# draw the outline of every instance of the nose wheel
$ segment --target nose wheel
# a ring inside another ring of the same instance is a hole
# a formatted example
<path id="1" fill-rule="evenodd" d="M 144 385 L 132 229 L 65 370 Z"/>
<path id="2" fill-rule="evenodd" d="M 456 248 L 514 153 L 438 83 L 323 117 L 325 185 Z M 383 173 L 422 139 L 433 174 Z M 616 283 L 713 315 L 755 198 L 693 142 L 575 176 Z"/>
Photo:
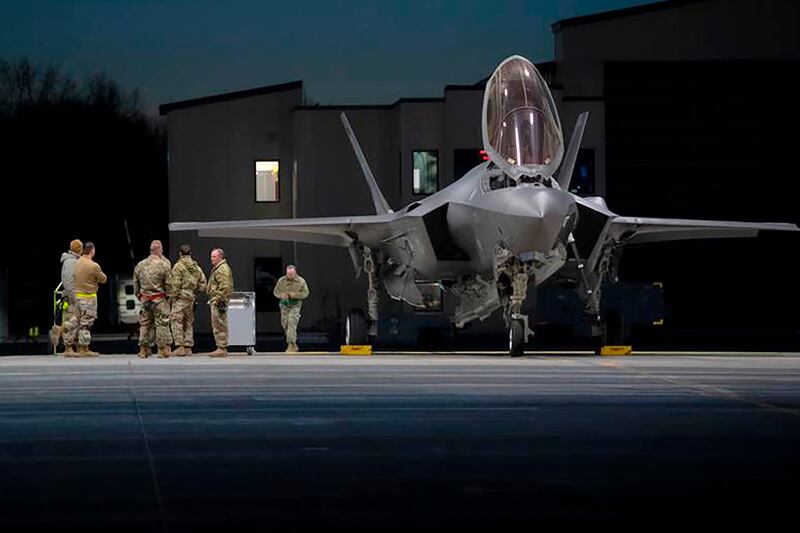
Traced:
<path id="1" fill-rule="evenodd" d="M 513 254 L 503 246 L 499 245 L 494 248 L 495 259 L 494 272 L 499 299 L 503 307 L 504 317 L 509 330 L 509 353 L 511 357 L 519 357 L 524 355 L 524 347 L 528 339 L 534 333 L 529 329 L 528 316 L 521 313 L 522 305 L 526 298 L 528 285 L 533 276 L 532 263 L 521 261 Z"/>
<path id="2" fill-rule="evenodd" d="M 511 357 L 520 357 L 524 355 L 524 348 L 526 341 L 525 323 L 523 319 L 513 319 L 511 322 L 509 332 L 509 353 Z"/>

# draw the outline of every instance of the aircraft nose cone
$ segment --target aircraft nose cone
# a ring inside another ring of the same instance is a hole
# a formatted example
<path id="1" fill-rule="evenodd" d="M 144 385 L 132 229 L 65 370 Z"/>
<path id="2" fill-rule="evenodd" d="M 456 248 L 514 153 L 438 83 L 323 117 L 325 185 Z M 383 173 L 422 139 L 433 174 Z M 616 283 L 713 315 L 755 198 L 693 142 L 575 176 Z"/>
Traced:
<path id="1" fill-rule="evenodd" d="M 554 228 L 557 233 L 559 231 L 572 201 L 567 195 L 560 191 L 554 190 L 545 190 L 533 196 L 532 200 L 532 204 L 548 228 L 553 225 L 558 226 Z"/>
<path id="2" fill-rule="evenodd" d="M 570 195 L 560 190 L 524 185 L 515 187 L 512 211 L 518 216 L 523 215 L 526 220 L 524 227 L 520 227 L 513 240 L 513 252 L 520 253 L 535 250 L 543 252 L 551 250 L 562 228 L 573 201 Z"/>

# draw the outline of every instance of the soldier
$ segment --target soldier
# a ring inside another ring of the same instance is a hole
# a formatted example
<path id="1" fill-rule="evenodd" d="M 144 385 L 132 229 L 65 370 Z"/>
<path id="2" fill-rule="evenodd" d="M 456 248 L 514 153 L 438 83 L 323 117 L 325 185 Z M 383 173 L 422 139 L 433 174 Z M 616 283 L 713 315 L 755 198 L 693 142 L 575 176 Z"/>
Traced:
<path id="1" fill-rule="evenodd" d="M 218 248 L 211 252 L 212 269 L 208 280 L 207 291 L 208 303 L 210 307 L 212 327 L 217 349 L 209 355 L 213 357 L 226 357 L 228 344 L 228 325 L 227 318 L 228 300 L 233 290 L 233 279 L 231 270 L 226 261 L 224 251 Z"/>
<path id="2" fill-rule="evenodd" d="M 286 353 L 298 352 L 297 339 L 297 327 L 299 323 L 302 303 L 309 295 L 309 290 L 305 279 L 298 275 L 295 266 L 290 264 L 286 268 L 286 274 L 278 280 L 273 292 L 275 297 L 280 299 L 281 326 L 285 330 L 287 345 Z"/>
<path id="3" fill-rule="evenodd" d="M 176 348 L 172 353 L 173 356 L 186 356 L 191 355 L 194 343 L 193 336 L 194 308 L 196 295 L 206 290 L 206 278 L 200 267 L 191 256 L 191 250 L 189 244 L 184 244 L 179 249 L 180 257 L 172 269 L 172 280 L 170 296 L 171 302 L 171 325 L 173 338 Z"/>
<path id="4" fill-rule="evenodd" d="M 61 325 L 55 325 L 51 333 L 51 342 L 55 347 L 62 337 L 65 324 L 77 314 L 77 304 L 75 296 L 75 281 L 74 270 L 76 262 L 80 259 L 83 248 L 83 244 L 80 240 L 76 239 L 70 242 L 69 251 L 62 253 L 61 258 L 61 282 L 66 302 L 66 308 L 63 312 Z M 64 356 L 76 354 L 75 345 L 65 343 Z"/>
<path id="5" fill-rule="evenodd" d="M 167 298 L 167 294 L 171 280 L 171 262 L 164 257 L 162 245 L 159 240 L 153 240 L 150 246 L 150 256 L 137 264 L 134 270 L 134 292 L 143 304 L 139 317 L 140 330 L 139 335 L 139 357 L 144 358 L 149 357 L 153 339 L 158 347 L 158 358 L 170 357 L 172 338 L 170 330 L 170 307 Z"/>
<path id="6" fill-rule="evenodd" d="M 92 242 L 83 243 L 81 258 L 76 261 L 74 268 L 75 297 L 77 305 L 77 311 L 64 326 L 64 341 L 67 346 L 75 344 L 77 335 L 77 342 L 79 349 L 77 353 L 65 354 L 66 357 L 89 357 L 98 356 L 97 352 L 89 350 L 91 339 L 90 329 L 97 317 L 97 294 L 98 284 L 105 284 L 108 278 L 102 271 L 99 265 L 92 260 L 95 255 L 95 247 Z"/>

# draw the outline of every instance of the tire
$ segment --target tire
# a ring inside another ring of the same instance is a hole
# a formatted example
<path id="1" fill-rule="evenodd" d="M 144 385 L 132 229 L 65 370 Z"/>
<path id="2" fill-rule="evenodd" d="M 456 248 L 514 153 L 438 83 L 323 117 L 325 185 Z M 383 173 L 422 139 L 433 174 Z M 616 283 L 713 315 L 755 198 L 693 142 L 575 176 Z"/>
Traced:
<path id="1" fill-rule="evenodd" d="M 509 353 L 511 357 L 520 357 L 524 355 L 525 335 L 525 330 L 523 320 L 512 320 L 509 332 Z"/>
<path id="2" fill-rule="evenodd" d="M 368 344 L 368 334 L 367 319 L 365 313 L 360 309 L 354 309 L 347 313 L 344 326 L 343 337 L 345 345 L 364 345 Z"/>
<path id="3" fill-rule="evenodd" d="M 605 316 L 606 336 L 605 345 L 610 346 L 619 346 L 624 345 L 624 326 L 623 317 L 621 311 L 617 309 L 611 309 L 606 312 Z"/>

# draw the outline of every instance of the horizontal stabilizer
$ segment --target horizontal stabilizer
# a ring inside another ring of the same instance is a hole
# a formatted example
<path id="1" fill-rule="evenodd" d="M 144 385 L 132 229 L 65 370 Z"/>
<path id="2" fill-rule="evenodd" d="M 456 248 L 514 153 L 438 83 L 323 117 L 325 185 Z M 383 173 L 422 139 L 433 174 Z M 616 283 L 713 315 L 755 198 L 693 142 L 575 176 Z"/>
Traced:
<path id="1" fill-rule="evenodd" d="M 787 231 L 796 232 L 800 230 L 795 224 L 785 223 L 765 223 L 661 218 L 631 217 L 618 216 L 612 219 L 610 231 L 613 237 L 617 238 L 628 244 L 637 244 L 681 240 L 698 239 L 756 237 L 760 231 Z"/>
<path id="2" fill-rule="evenodd" d="M 388 223 L 397 215 L 371 215 L 367 216 L 252 220 L 201 222 L 178 222 L 169 224 L 170 231 L 195 231 L 201 237 L 235 238 L 301 242 L 305 243 L 347 247 L 361 237 L 374 240 L 384 238 L 388 233 Z"/>

